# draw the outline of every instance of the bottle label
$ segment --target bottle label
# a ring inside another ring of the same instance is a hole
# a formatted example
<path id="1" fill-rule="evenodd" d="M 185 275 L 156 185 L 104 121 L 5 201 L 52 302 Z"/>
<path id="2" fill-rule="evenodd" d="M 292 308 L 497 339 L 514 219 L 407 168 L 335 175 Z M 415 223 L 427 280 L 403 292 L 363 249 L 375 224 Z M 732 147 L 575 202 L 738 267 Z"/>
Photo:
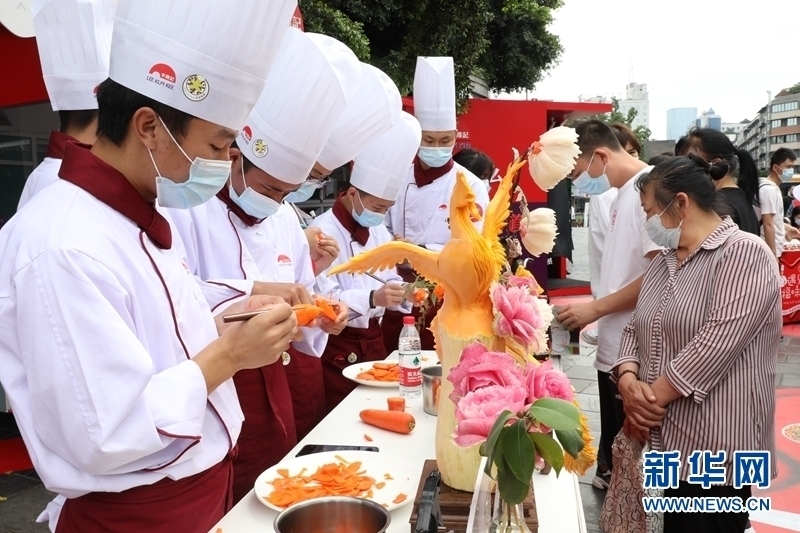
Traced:
<path id="1" fill-rule="evenodd" d="M 421 363 L 419 354 L 416 355 L 401 356 L 400 367 L 399 386 L 408 388 L 421 387 L 422 383 L 421 368 Z"/>

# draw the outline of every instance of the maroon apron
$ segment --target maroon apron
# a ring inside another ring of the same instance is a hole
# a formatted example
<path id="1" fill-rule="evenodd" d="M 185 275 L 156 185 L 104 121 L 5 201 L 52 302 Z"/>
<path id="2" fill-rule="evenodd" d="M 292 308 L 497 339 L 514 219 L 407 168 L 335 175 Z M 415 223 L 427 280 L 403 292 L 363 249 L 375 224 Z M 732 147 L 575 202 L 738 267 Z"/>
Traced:
<path id="1" fill-rule="evenodd" d="M 382 331 L 377 319 L 371 319 L 367 329 L 361 328 L 346 327 L 338 336 L 330 336 L 322 360 L 322 366 L 325 389 L 325 397 L 327 412 L 332 411 L 348 394 L 354 390 L 357 384 L 342 375 L 342 370 L 350 365 L 367 361 L 380 361 L 386 359 L 387 355 L 384 345 Z M 351 353 L 355 354 L 356 358 L 349 357 Z"/>
<path id="2" fill-rule="evenodd" d="M 233 496 L 234 504 L 241 500 L 252 489 L 257 478 L 263 471 L 276 464 L 296 445 L 297 439 L 293 410 L 286 372 L 283 364 L 281 360 L 271 365 L 259 368 L 239 371 L 233 377 L 237 393 L 245 418 L 238 441 L 238 454 L 233 463 L 234 471 Z"/>
<path id="3" fill-rule="evenodd" d="M 320 358 L 305 354 L 290 346 L 288 352 L 291 357 L 290 363 L 285 367 L 293 406 L 295 423 L 298 439 L 302 440 L 325 416 L 325 395 Z"/>
<path id="4" fill-rule="evenodd" d="M 386 351 L 388 355 L 398 349 L 399 337 L 403 327 L 403 318 L 410 315 L 395 311 L 386 308 L 381 324 L 383 334 L 383 340 Z M 441 302 L 439 305 L 431 307 L 426 314 L 425 319 L 425 326 L 420 332 L 421 350 L 435 350 L 435 342 L 433 334 L 429 329 L 441 306 Z M 411 269 L 398 266 L 397 271 L 405 283 L 413 283 L 416 278 L 416 273 Z M 420 309 L 416 307 L 412 311 L 411 316 L 418 320 L 421 314 Z"/>
<path id="5" fill-rule="evenodd" d="M 115 533 L 143 532 L 152 533 L 208 533 L 233 506 L 232 495 L 233 468 L 231 458 L 235 453 L 235 448 L 223 461 L 203 472 L 177 481 L 165 478 L 151 485 L 136 487 L 118 493 L 96 492 L 65 501 L 56 525 L 56 533 L 88 533 L 92 532 Z"/>

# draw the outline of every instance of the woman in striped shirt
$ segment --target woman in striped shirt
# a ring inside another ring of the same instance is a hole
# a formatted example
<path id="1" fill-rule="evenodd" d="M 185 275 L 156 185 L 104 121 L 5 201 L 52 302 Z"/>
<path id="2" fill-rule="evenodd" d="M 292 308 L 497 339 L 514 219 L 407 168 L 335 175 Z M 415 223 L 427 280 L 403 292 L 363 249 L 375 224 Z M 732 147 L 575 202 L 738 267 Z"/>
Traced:
<path id="1" fill-rule="evenodd" d="M 649 437 L 653 450 L 680 451 L 679 487 L 665 490 L 665 496 L 738 496 L 745 500 L 750 496 L 750 487 L 733 488 L 733 451 L 740 450 L 769 450 L 773 458 L 770 476 L 775 477 L 774 413 L 775 409 L 774 378 L 781 327 L 779 275 L 772 253 L 758 237 L 739 230 L 730 218 L 717 215 L 719 197 L 708 173 L 709 165 L 694 155 L 672 158 L 637 180 L 650 238 L 667 249 L 654 259 L 646 273 L 634 314 L 623 335 L 619 360 L 613 368 L 626 410 L 625 433 L 642 441 Z M 744 532 L 747 513 L 666 513 L 664 533 L 684 531 L 703 532 Z M 724 483 L 707 488 L 686 482 L 691 472 L 688 460 L 694 450 L 726 451 Z"/>

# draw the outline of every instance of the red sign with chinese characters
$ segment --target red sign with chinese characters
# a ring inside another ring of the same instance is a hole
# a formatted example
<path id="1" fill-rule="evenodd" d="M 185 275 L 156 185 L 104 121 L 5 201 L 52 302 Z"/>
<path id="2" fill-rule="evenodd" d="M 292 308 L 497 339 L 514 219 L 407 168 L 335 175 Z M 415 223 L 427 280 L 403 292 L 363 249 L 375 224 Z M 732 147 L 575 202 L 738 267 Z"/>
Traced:
<path id="1" fill-rule="evenodd" d="M 783 324 L 800 322 L 800 251 L 784 251 L 781 256 L 780 262 L 781 272 L 781 295 Z"/>

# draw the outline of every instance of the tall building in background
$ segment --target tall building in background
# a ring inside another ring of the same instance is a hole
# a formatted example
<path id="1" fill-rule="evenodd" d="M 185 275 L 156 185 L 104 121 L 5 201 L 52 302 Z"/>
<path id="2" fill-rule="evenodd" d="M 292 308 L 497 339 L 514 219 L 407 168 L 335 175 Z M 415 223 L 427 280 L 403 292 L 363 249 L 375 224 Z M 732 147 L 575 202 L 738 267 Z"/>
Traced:
<path id="1" fill-rule="evenodd" d="M 706 111 L 705 111 L 697 118 L 695 123 L 697 128 L 709 128 L 718 131 L 722 131 L 722 118 L 714 112 L 713 108 L 710 108 Z"/>
<path id="2" fill-rule="evenodd" d="M 771 155 L 779 148 L 790 148 L 800 157 L 800 93 L 793 93 L 786 89 L 777 94 L 767 106 L 761 108 L 754 119 L 748 121 L 743 130 L 736 135 L 736 145 L 749 151 L 755 160 L 760 170 L 768 170 Z M 795 168 L 795 173 L 800 173 L 800 159 Z"/>
<path id="3" fill-rule="evenodd" d="M 672 140 L 677 140 L 687 133 L 690 128 L 694 126 L 697 119 L 697 108 L 693 107 L 686 107 L 682 108 L 675 108 L 667 110 L 667 139 Z"/>
<path id="4" fill-rule="evenodd" d="M 632 122 L 631 127 L 635 129 L 636 127 L 641 126 L 649 128 L 649 95 L 647 89 L 647 84 L 641 84 L 633 82 L 626 85 L 626 98 L 619 101 L 619 110 L 623 115 L 627 115 L 629 109 L 633 108 L 637 110 L 637 114 Z"/>

